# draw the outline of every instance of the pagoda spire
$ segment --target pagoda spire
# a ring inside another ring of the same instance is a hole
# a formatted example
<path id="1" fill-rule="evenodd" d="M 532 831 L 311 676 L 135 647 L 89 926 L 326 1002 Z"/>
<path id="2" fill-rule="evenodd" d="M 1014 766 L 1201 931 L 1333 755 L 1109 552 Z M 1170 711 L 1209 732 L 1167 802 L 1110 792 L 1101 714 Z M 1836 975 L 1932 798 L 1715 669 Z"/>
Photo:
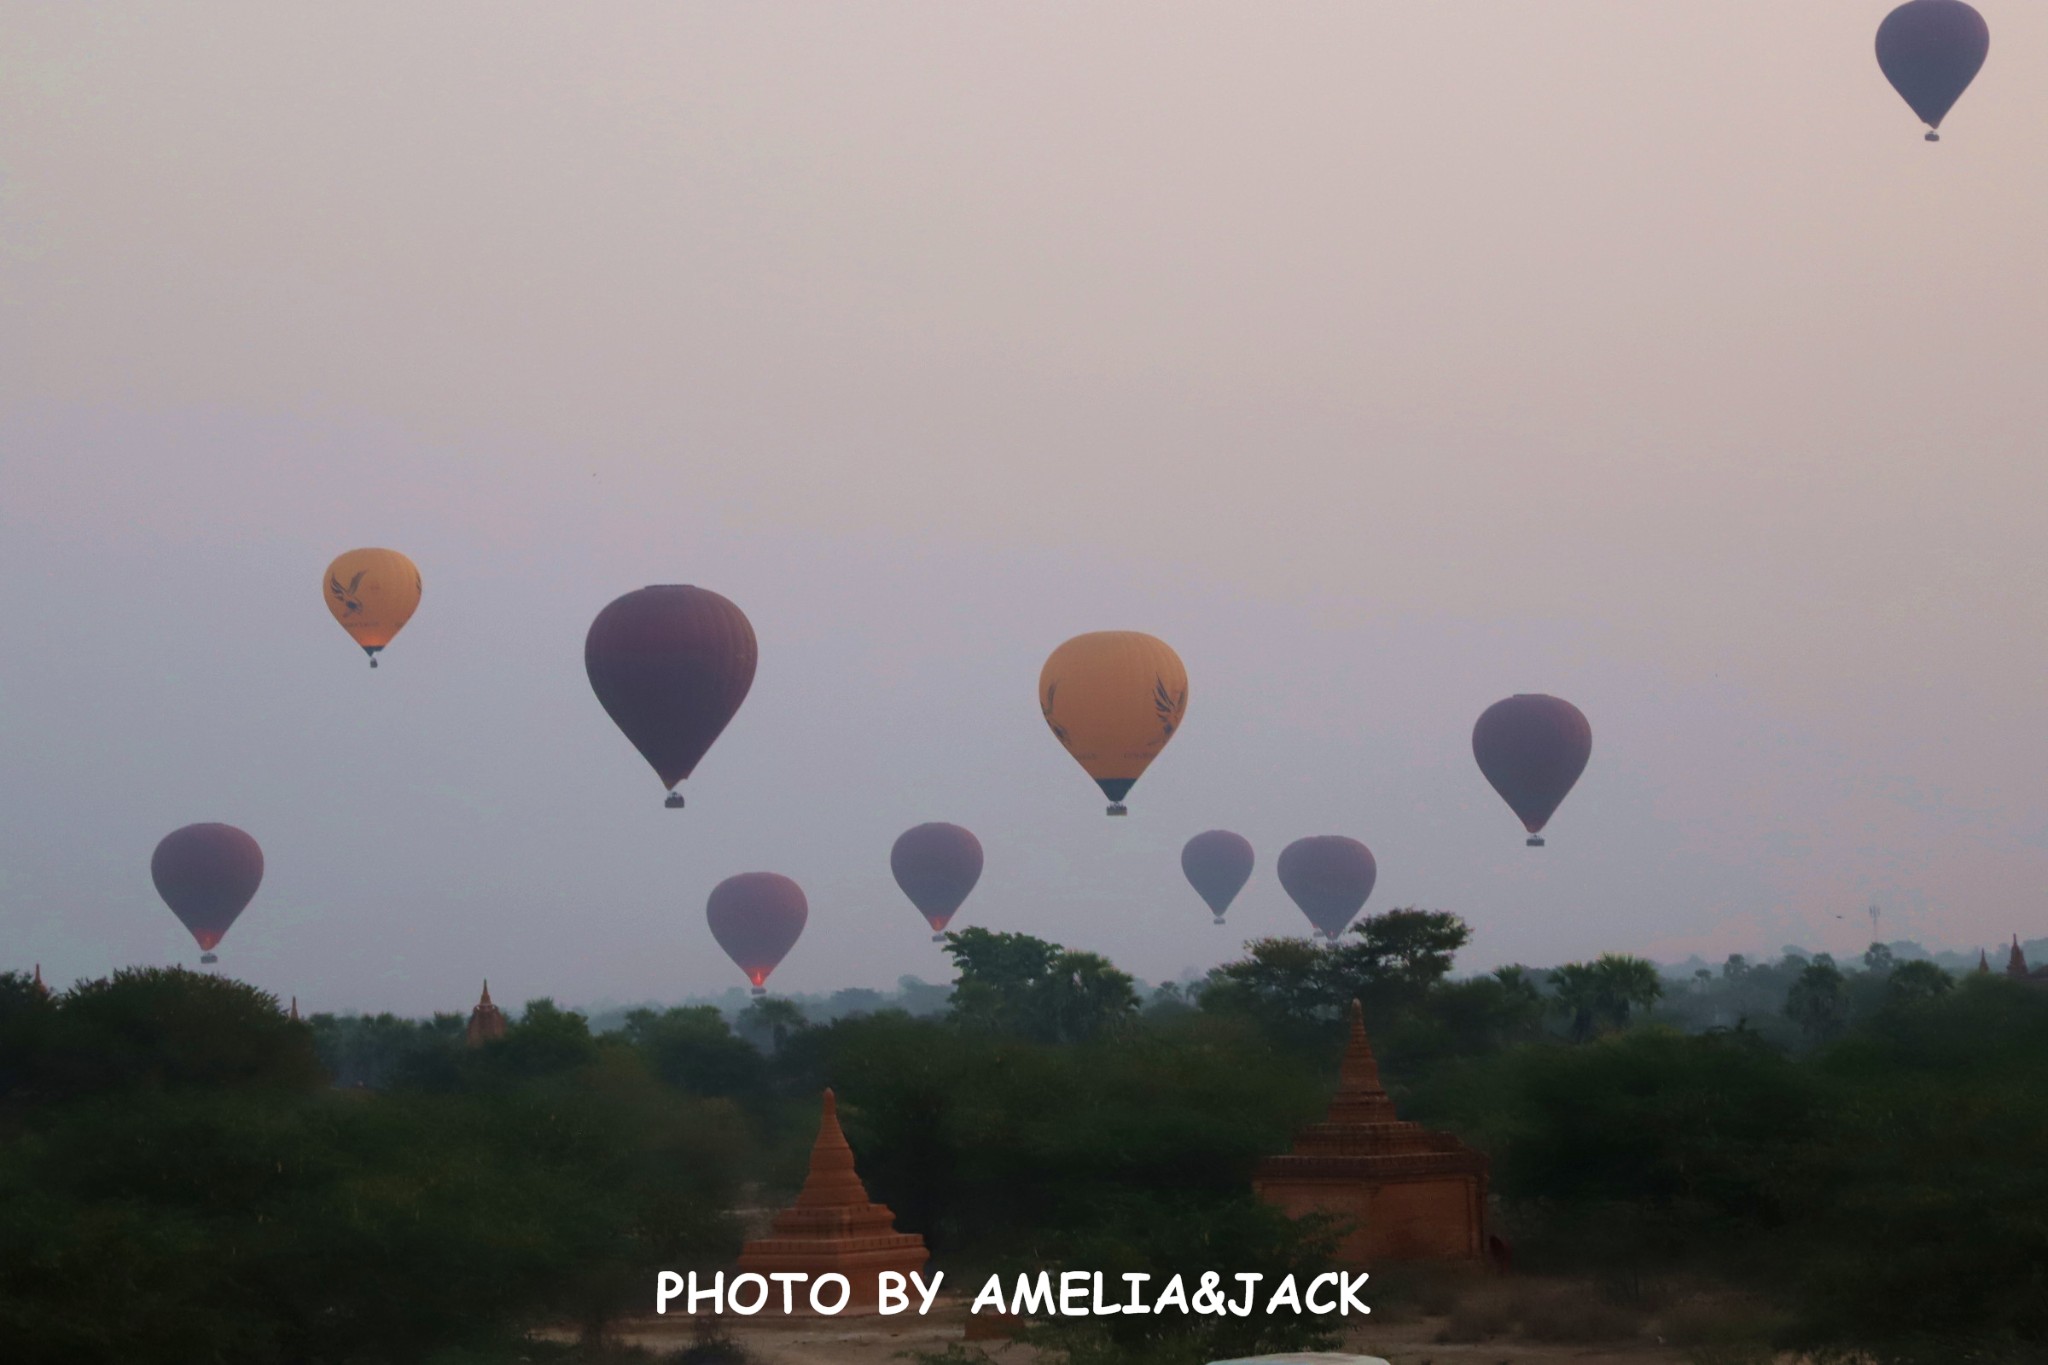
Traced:
<path id="1" fill-rule="evenodd" d="M 42 978 L 40 970 L 40 963 L 35 963 L 31 987 L 42 997 L 49 998 L 52 992 Z"/>
<path id="2" fill-rule="evenodd" d="M 296 1022 L 300 1021 L 300 1017 L 296 1003 L 296 995 L 291 997 L 289 1013 L 289 1020 Z"/>
<path id="3" fill-rule="evenodd" d="M 1338 1248 L 1339 1264 L 1370 1264 L 1385 1259 L 1480 1259 L 1487 1252 L 1484 1231 L 1488 1161 L 1453 1136 L 1400 1120 L 1383 1084 L 1365 1027 L 1361 1002 L 1350 1002 L 1349 1039 L 1340 1064 L 1339 1083 L 1324 1121 L 1300 1130 L 1290 1153 L 1264 1158 L 1254 1170 L 1254 1191 L 1262 1201 L 1295 1217 L 1307 1213 L 1333 1214 L 1353 1225 Z"/>
<path id="4" fill-rule="evenodd" d="M 813 1147 L 806 1181 L 796 1200 L 796 1208 L 864 1206 L 871 1202 L 856 1169 L 854 1156 L 836 1116 L 836 1096 L 828 1087 L 823 1093 L 821 1126 Z"/>
<path id="5" fill-rule="evenodd" d="M 1980 948 L 1980 961 L 1977 969 L 1978 973 L 1987 974 L 1990 972 L 1987 953 L 1984 949 Z"/>
<path id="6" fill-rule="evenodd" d="M 1350 1002 L 1348 1043 L 1340 1065 L 1338 1089 L 1330 1107 L 1327 1121 L 1331 1123 L 1390 1123 L 1396 1121 L 1394 1106 L 1383 1085 L 1364 1022 L 1361 1002 L 1355 998 Z"/>
<path id="7" fill-rule="evenodd" d="M 851 1311 L 872 1313 L 878 1308 L 879 1272 L 906 1273 L 922 1269 L 930 1256 L 919 1235 L 895 1231 L 892 1210 L 872 1202 L 855 1169 L 854 1155 L 837 1120 L 835 1094 L 828 1089 L 823 1092 L 821 1122 L 804 1185 L 794 1204 L 774 1216 L 768 1236 L 747 1241 L 738 1260 L 739 1271 L 758 1273 L 801 1271 L 809 1274 L 840 1273 L 849 1277 Z"/>
<path id="8" fill-rule="evenodd" d="M 491 1000 L 487 979 L 485 978 L 479 1002 L 472 1010 L 465 1031 L 466 1046 L 475 1047 L 504 1037 L 509 1024 L 502 1011 Z"/>
<path id="9" fill-rule="evenodd" d="M 2011 977 L 2024 978 L 2028 976 L 2029 971 L 2025 957 L 2015 934 L 2012 940 L 2006 972 Z"/>

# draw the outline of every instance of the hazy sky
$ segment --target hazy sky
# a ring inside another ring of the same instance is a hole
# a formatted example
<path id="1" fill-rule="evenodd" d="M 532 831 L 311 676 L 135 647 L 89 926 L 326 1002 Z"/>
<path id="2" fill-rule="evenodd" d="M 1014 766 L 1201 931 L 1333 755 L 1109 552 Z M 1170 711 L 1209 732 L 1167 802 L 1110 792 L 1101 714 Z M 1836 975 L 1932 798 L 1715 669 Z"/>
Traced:
<path id="1" fill-rule="evenodd" d="M 1887 934 L 1958 946 L 2047 931 L 2048 547 L 2048 7 L 1984 0 L 1992 56 L 1934 147 L 1876 70 L 1871 37 L 1890 1 L 1343 0 L 1339 3 L 453 3 L 0 3 L 0 570 L 11 628 L 0 654 L 0 961 L 58 979 L 197 956 L 147 876 L 155 840 L 192 820 L 240 823 L 267 851 L 263 890 L 223 945 L 222 966 L 313 1008 L 459 1008 L 488 974 L 501 1000 L 674 998 L 740 983 L 703 924 L 707 890 L 734 871 L 785 871 L 810 893 L 812 922 L 772 984 L 815 991 L 947 972 L 886 864 L 902 827 L 946 818 L 980 834 L 989 868 L 960 920 L 1096 949 L 1150 980 L 1219 962 L 1247 936 L 1305 928 L 1271 873 L 1286 840 L 1331 831 L 1364 838 L 1382 867 L 1370 908 L 1440 905 L 1474 924 L 1467 966 L 1631 952 L 1861 950 L 1875 900 Z M 756 688 L 675 812 L 587 690 L 580 648 L 590 618 L 622 591 L 695 582 L 738 601 L 761 637 Z M 1033 694 L 1043 656 L 1072 633 L 1117 627 L 1161 634 L 1190 669 L 1188 722 L 1116 820 L 1044 727 Z M 1468 737 L 1479 710 L 1513 691 L 1557 692 L 1592 718 L 1594 760 L 1537 852 L 1476 771 Z M 321 568 L 351 546 L 394 545 L 422 566 L 425 604 L 374 674 L 321 605 Z M 1179 876 L 1180 843 L 1219 824 L 1252 838 L 1260 868 L 1222 930 Z"/>

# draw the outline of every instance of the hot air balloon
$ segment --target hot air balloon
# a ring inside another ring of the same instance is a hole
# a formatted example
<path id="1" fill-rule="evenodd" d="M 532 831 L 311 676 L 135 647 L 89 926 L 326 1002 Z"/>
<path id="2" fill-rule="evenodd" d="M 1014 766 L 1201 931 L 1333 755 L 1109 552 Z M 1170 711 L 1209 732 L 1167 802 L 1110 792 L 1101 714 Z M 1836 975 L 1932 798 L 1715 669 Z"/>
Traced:
<path id="1" fill-rule="evenodd" d="M 1584 771 L 1590 755 L 1591 735 L 1587 718 L 1568 701 L 1541 694 L 1520 694 L 1491 705 L 1474 725 L 1472 747 L 1482 773 L 1525 825 L 1529 846 L 1544 846 L 1540 832 Z"/>
<path id="2" fill-rule="evenodd" d="M 1376 881 L 1376 862 L 1370 850 L 1358 840 L 1336 834 L 1300 838 L 1286 847 L 1278 859 L 1277 870 L 1282 886 L 1315 928 L 1332 943 L 1365 903 Z"/>
<path id="3" fill-rule="evenodd" d="M 1059 646 L 1043 666 L 1039 686 L 1041 710 L 1053 733 L 1109 797 L 1108 815 L 1126 815 L 1123 798 L 1181 725 L 1189 688 L 1183 664 L 1173 650 L 1160 640 L 1139 632 L 1113 631 L 1079 635 Z"/>
<path id="4" fill-rule="evenodd" d="M 1988 52 L 1988 25 L 1976 9 L 1961 0 L 1909 0 L 1886 15 L 1876 34 L 1876 57 L 1884 75 L 1921 120 L 1929 126 L 1926 141 L 1938 141 L 1940 123 L 1980 71 Z"/>
<path id="5" fill-rule="evenodd" d="M 328 566 L 323 592 L 327 605 L 337 621 L 369 656 L 372 669 L 379 665 L 376 656 L 408 622 L 421 602 L 422 585 L 419 571 L 406 555 L 390 549 L 364 548 L 343 553 Z"/>
<path id="6" fill-rule="evenodd" d="M 792 879 L 775 873 L 755 872 L 731 876 L 714 887 L 707 902 L 707 917 L 714 939 L 751 981 L 754 995 L 766 995 L 765 982 L 799 937 L 808 919 L 807 899 Z"/>
<path id="7" fill-rule="evenodd" d="M 264 859 L 256 840 L 240 829 L 220 822 L 187 825 L 162 838 L 151 859 L 151 875 L 161 897 L 193 936 L 202 951 L 202 964 L 218 961 L 213 950 L 256 893 L 264 873 Z"/>
<path id="8" fill-rule="evenodd" d="M 696 586 L 651 586 L 621 596 L 599 613 L 586 636 L 585 659 L 590 683 L 601 705 L 670 790 L 666 806 L 681 809 L 685 800 L 672 789 L 687 778 L 736 713 L 748 693 L 756 670 L 757 644 L 751 624 L 737 606 L 719 594 Z"/>
<path id="9" fill-rule="evenodd" d="M 933 942 L 943 941 L 945 927 L 977 883 L 983 869 L 984 855 L 977 837 L 963 827 L 947 823 L 924 823 L 902 833 L 891 848 L 891 868 L 897 883 L 933 929 Z"/>
<path id="10" fill-rule="evenodd" d="M 1218 829 L 1196 834 L 1183 848 L 1181 862 L 1185 876 L 1213 912 L 1215 924 L 1222 925 L 1227 909 L 1248 881 L 1254 867 L 1254 852 L 1249 842 L 1237 833 Z"/>

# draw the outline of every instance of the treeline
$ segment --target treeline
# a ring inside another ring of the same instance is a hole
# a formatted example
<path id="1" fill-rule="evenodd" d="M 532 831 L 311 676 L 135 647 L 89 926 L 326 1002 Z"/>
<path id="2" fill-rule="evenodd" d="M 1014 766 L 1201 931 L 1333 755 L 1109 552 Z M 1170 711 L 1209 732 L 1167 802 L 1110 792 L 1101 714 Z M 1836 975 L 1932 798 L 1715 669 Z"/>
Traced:
<path id="1" fill-rule="evenodd" d="M 746 1165 L 748 1127 L 730 1103 L 696 1097 L 653 1078 L 630 1047 L 592 1039 L 580 1018 L 536 1002 L 501 1045 L 469 1054 L 425 1045 L 443 1026 L 416 1025 L 394 1083 L 381 1093 L 332 1087 L 315 1028 L 286 1018 L 275 999 L 239 982 L 177 969 L 124 971 L 50 998 L 19 974 L 0 976 L 0 1353 L 17 1365 L 107 1362 L 456 1362 L 534 1358 L 523 1329 L 546 1321 L 600 1327 L 639 1305 L 657 1267 L 718 1265 L 738 1247 L 730 1211 Z"/>
<path id="2" fill-rule="evenodd" d="M 501 1042 L 467 1048 L 460 1016 L 289 1019 L 251 987 L 179 971 L 132 971 L 47 999 L 19 977 L 0 978 L 0 1334 L 21 1361 L 451 1361 L 501 1345 L 539 1322 L 578 1324 L 593 1344 L 621 1314 L 644 1311 L 653 1269 L 725 1264 L 741 1240 L 735 1211 L 779 1205 L 801 1181 L 822 1087 L 832 1085 L 869 1188 L 956 1278 L 1014 1269 L 1315 1272 L 1334 1229 L 1289 1223 L 1250 1198 L 1251 1167 L 1322 1113 L 1342 1044 L 1345 1003 L 1359 998 L 1403 1116 L 1454 1130 L 1493 1157 L 1494 1221 L 1522 1267 L 1636 1282 L 1651 1275 L 1708 1276 L 1768 1299 L 1775 1345 L 1862 1352 L 1867 1361 L 2039 1359 L 2048 1348 L 2048 1174 L 2048 990 L 1875 954 L 1848 970 L 1816 956 L 1674 980 L 1632 957 L 1454 978 L 1467 927 L 1438 911 L 1396 910 L 1364 920 L 1337 945 L 1265 939 L 1197 985 L 1146 989 L 1102 958 L 1025 936 L 968 929 L 947 939 L 960 976 L 936 1016 L 883 1008 L 816 1021 L 792 1001 L 767 996 L 732 1019 L 714 1005 L 628 1011 L 606 1032 L 544 1000 L 527 1003 Z M 1313 1322 L 1089 1319 L 1053 1344 L 1053 1359 L 1166 1365 L 1328 1343 Z"/>

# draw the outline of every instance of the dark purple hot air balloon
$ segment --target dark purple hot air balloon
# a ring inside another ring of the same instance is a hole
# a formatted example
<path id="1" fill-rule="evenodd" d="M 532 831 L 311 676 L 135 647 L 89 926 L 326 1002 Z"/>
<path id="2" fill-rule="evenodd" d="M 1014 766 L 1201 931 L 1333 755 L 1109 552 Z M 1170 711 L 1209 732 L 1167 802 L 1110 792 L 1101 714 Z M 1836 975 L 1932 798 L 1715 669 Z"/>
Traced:
<path id="1" fill-rule="evenodd" d="M 1236 833 L 1218 829 L 1196 834 L 1183 848 L 1181 863 L 1187 879 L 1213 912 L 1215 924 L 1223 925 L 1226 910 L 1248 881 L 1254 867 L 1254 851 L 1248 841 Z"/>
<path id="2" fill-rule="evenodd" d="M 756 995 L 765 994 L 765 981 L 798 939 L 808 919 L 807 899 L 792 879 L 775 873 L 755 872 L 728 877 L 714 888 L 707 902 L 707 918 L 715 940 L 748 977 Z"/>
<path id="3" fill-rule="evenodd" d="M 243 830 L 220 822 L 187 825 L 162 838 L 151 859 L 151 874 L 159 894 L 200 945 L 203 964 L 218 961 L 212 951 L 255 895 L 264 874 L 264 857 L 256 841 Z"/>
<path id="4" fill-rule="evenodd" d="M 1301 838 L 1283 849 L 1276 868 L 1282 886 L 1319 932 L 1333 942 L 1366 902 L 1376 881 L 1376 862 L 1370 850 L 1360 841 L 1345 836 L 1325 835 Z"/>
<path id="5" fill-rule="evenodd" d="M 1520 694 L 1491 705 L 1474 725 L 1472 748 L 1482 773 L 1525 825 L 1529 846 L 1543 846 L 1540 832 L 1584 771 L 1591 751 L 1591 730 L 1586 718 L 1571 702 L 1541 694 Z"/>
<path id="6" fill-rule="evenodd" d="M 1876 35 L 1876 56 L 1882 72 L 1909 106 L 1930 129 L 1936 129 L 1979 72 L 1988 52 L 1988 25 L 1976 9 L 1961 0 L 1909 0 L 1886 15 Z M 1929 131 L 1925 140 L 1939 141 L 1939 132 Z"/>
<path id="7" fill-rule="evenodd" d="M 897 883 L 933 929 L 933 941 L 943 941 L 945 927 L 977 883 L 984 866 L 984 854 L 977 837 L 963 827 L 947 823 L 923 823 L 904 832 L 893 845 L 890 862 Z"/>
<path id="8" fill-rule="evenodd" d="M 756 670 L 757 644 L 751 625 L 739 608 L 721 595 L 695 586 L 650 586 L 618 598 L 598 614 L 586 637 L 586 668 L 592 688 L 604 708 L 671 791 L 666 805 L 680 809 L 684 799 L 671 789 L 690 774 L 739 709 L 749 690 Z"/>

